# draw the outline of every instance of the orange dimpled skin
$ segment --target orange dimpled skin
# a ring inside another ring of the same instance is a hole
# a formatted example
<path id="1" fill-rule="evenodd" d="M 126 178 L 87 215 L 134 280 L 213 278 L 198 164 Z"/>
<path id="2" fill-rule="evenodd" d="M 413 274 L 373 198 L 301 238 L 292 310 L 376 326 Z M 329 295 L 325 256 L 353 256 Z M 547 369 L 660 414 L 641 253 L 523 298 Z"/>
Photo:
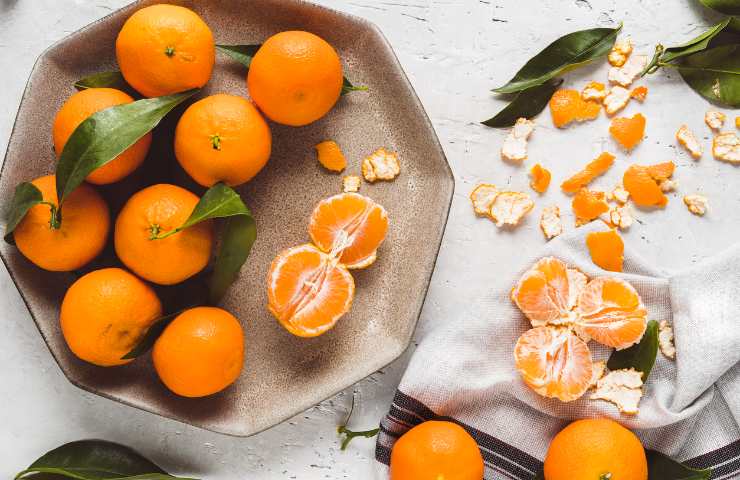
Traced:
<path id="1" fill-rule="evenodd" d="M 223 390 L 235 382 L 242 370 L 244 361 L 244 334 L 239 321 L 227 311 L 214 307 L 197 307 L 185 311 L 176 317 L 166 328 L 155 344 L 152 353 L 154 366 L 161 380 L 173 393 L 185 397 L 202 397 L 214 394 Z"/>
<path id="2" fill-rule="evenodd" d="M 152 239 L 155 235 L 168 232 L 182 225 L 190 215 L 199 200 L 196 195 L 178 186 L 166 184 L 158 184 L 146 188 L 133 195 L 124 206 L 116 220 L 114 239 L 116 253 L 123 263 L 141 277 L 158 284 L 169 285 L 179 283 L 201 271 L 207 264 L 210 258 L 213 239 L 211 220 L 204 221 L 162 239 Z"/>
<path id="3" fill-rule="evenodd" d="M 271 135 L 269 127 L 256 108 L 247 99 L 233 95 L 220 94 L 207 97 L 191 105 L 180 118 L 176 128 L 174 145 L 176 158 L 185 171 L 199 184 L 209 187 L 221 181 L 231 186 L 237 186 L 250 180 L 267 164 L 271 151 Z"/>
<path id="4" fill-rule="evenodd" d="M 597 177 L 605 173 L 614 163 L 615 157 L 608 152 L 602 152 L 596 159 L 589 163 L 585 168 L 568 179 L 561 184 L 561 189 L 567 193 L 573 193 L 578 192 L 581 188 L 586 186 Z"/>
<path id="5" fill-rule="evenodd" d="M 566 126 L 574 121 L 581 122 L 597 118 L 600 112 L 601 108 L 600 104 L 582 99 L 580 92 L 570 89 L 560 89 L 554 93 L 549 102 L 552 119 L 556 127 L 561 128 Z"/>
<path id="6" fill-rule="evenodd" d="M 333 253 L 338 255 L 339 261 L 350 269 L 367 267 L 375 261 L 377 250 L 385 238 L 388 227 L 388 218 L 385 209 L 368 197 L 355 193 L 344 193 L 333 196 L 321 201 L 315 208 L 310 218 L 309 233 L 314 244 L 325 253 Z"/>
<path id="7" fill-rule="evenodd" d="M 131 361 L 121 359 L 136 346 L 162 312 L 161 303 L 152 288 L 132 274 L 119 268 L 107 268 L 91 272 L 81 277 L 70 286 L 66 293 L 61 306 L 60 323 L 63 335 L 69 347 L 76 356 L 83 360 L 99 366 L 113 366 L 125 364 Z"/>
<path id="8" fill-rule="evenodd" d="M 619 117 L 612 119 L 609 131 L 612 137 L 626 150 L 631 150 L 641 142 L 644 136 L 646 120 L 642 114 L 638 113 L 631 118 L 627 118 Z"/>
<path id="9" fill-rule="evenodd" d="M 58 158 L 61 154 L 68 139 L 79 125 L 81 123 L 93 114 L 110 107 L 133 102 L 133 98 L 122 91 L 110 88 L 91 88 L 74 93 L 63 105 L 57 113 L 54 121 L 52 130 L 55 150 Z M 150 148 L 152 137 L 151 131 L 145 135 L 110 162 L 92 171 L 86 178 L 88 182 L 96 184 L 109 184 L 120 180 L 127 176 L 142 164 Z"/>
<path id="10" fill-rule="evenodd" d="M 466 430 L 457 424 L 446 421 L 427 421 L 410 429 L 397 440 L 392 449 L 390 463 L 390 480 L 483 480 L 484 470 L 484 462 L 478 445 Z"/>
<path id="11" fill-rule="evenodd" d="M 303 31 L 285 31 L 268 38 L 254 56 L 247 75 L 247 82 L 250 95 L 262 112 L 270 119 L 281 124 L 293 126 L 301 126 L 309 124 L 324 116 L 334 105 L 340 97 L 343 81 L 342 67 L 340 59 L 334 48 L 323 39 L 311 33 Z"/>
<path id="12" fill-rule="evenodd" d="M 671 177 L 675 168 L 674 162 L 667 162 L 650 166 L 632 165 L 625 171 L 623 178 L 623 187 L 628 191 L 633 202 L 638 205 L 648 207 L 663 207 L 668 204 L 668 199 L 661 190 L 659 183 Z"/>
<path id="13" fill-rule="evenodd" d="M 168 95 L 204 86 L 209 81 L 215 60 L 215 45 L 212 32 L 200 16 L 191 10 L 180 6 L 164 4 L 157 4 L 138 10 L 125 22 L 116 39 L 116 54 L 119 66 L 125 79 L 130 85 L 144 96 L 153 97 Z"/>
<path id="14" fill-rule="evenodd" d="M 110 227 L 110 216 L 108 207 L 103 198 L 90 186 L 83 183 L 68 196 L 64 204 L 61 222 L 57 229 L 51 226 L 51 212 L 49 204 L 40 204 L 32 207 L 14 230 L 13 237 L 20 252 L 33 263 L 43 269 L 51 271 L 69 271 L 78 269 L 94 259 L 104 248 Z M 58 206 L 55 176 L 51 175 L 36 179 L 30 182 L 41 191 L 44 201 Z"/>
<path id="15" fill-rule="evenodd" d="M 573 422 L 555 436 L 550 445 L 544 461 L 544 480 L 647 480 L 649 475 L 645 451 L 638 437 L 633 433 L 612 420 L 606 419 L 586 419 Z"/>
<path id="16" fill-rule="evenodd" d="M 334 258 L 322 252 L 312 245 L 308 244 L 285 250 L 278 255 L 273 262 L 268 273 L 267 283 L 268 287 L 268 308 L 284 328 L 294 335 L 302 337 L 314 337 L 322 334 L 331 329 L 342 316 L 350 310 L 355 290 L 353 277 L 347 269 Z"/>
<path id="17" fill-rule="evenodd" d="M 615 230 L 600 232 L 592 232 L 587 235 L 586 242 L 592 261 L 601 268 L 608 271 L 622 272 L 624 245 L 623 241 L 619 235 Z"/>

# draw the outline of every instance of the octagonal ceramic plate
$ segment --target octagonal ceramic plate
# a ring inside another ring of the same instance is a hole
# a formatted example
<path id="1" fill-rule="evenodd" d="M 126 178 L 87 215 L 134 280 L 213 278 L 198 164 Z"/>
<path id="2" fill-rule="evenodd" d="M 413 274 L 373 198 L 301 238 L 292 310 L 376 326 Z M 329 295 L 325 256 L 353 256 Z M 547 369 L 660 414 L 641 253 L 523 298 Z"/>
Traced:
<path id="1" fill-rule="evenodd" d="M 126 404 L 210 430 L 240 436 L 256 433 L 308 408 L 397 359 L 409 343 L 428 286 L 445 225 L 454 186 L 452 175 L 432 126 L 387 41 L 374 25 L 355 17 L 296 0 L 196 0 L 180 3 L 197 11 L 212 28 L 218 44 L 258 43 L 278 31 L 297 29 L 312 31 L 328 40 L 339 51 L 351 82 L 369 86 L 369 93 L 357 92 L 344 96 L 329 115 L 309 127 L 293 128 L 272 124 L 273 154 L 267 166 L 255 179 L 238 189 L 256 216 L 259 235 L 251 256 L 222 304 L 242 321 L 246 337 L 246 355 L 243 373 L 235 385 L 220 394 L 200 399 L 180 398 L 171 393 L 158 381 L 148 356 L 123 367 L 101 368 L 81 362 L 67 349 L 58 324 L 59 305 L 68 286 L 83 272 L 64 274 L 42 271 L 31 264 L 13 247 L 3 243 L 0 254 L 58 364 L 70 381 L 79 387 Z M 387 208 L 392 227 L 373 267 L 355 273 L 357 292 L 352 309 L 329 333 L 314 339 L 300 339 L 288 333 L 267 313 L 265 279 L 270 262 L 279 251 L 308 241 L 307 220 L 316 201 L 341 191 L 341 177 L 321 170 L 312 147 L 328 137 L 339 142 L 349 160 L 348 173 L 358 173 L 361 159 L 382 145 L 398 152 L 403 172 L 393 183 L 363 184 L 361 191 Z M 89 74 L 115 69 L 114 39 L 126 18 L 137 9 L 156 2 L 142 1 L 127 7 L 67 37 L 43 53 L 33 69 L 21 103 L 0 178 L 0 198 L 7 205 L 17 184 L 54 171 L 51 126 L 55 112 L 73 91 L 73 82 Z M 101 188 L 115 215 L 127 197 L 144 186 L 161 182 L 177 183 L 199 194 L 203 191 L 184 174 L 172 155 L 172 131 L 182 108 L 172 113 L 155 131 L 153 147 L 143 167 L 121 183 Z M 219 54 L 212 79 L 198 97 L 219 92 L 247 95 L 244 68 Z M 158 289 L 165 304 L 191 296 L 197 280 L 187 286 Z M 111 249 L 86 270 L 118 263 Z"/>

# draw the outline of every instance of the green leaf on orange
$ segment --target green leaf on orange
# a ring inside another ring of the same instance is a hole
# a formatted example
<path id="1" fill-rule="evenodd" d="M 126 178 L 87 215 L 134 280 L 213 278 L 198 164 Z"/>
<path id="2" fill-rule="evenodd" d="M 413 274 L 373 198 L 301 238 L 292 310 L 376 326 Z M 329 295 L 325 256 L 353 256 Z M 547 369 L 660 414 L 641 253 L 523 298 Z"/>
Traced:
<path id="1" fill-rule="evenodd" d="M 154 345 L 156 341 L 170 323 L 185 310 L 180 310 L 180 311 L 163 316 L 157 319 L 149 328 L 145 334 L 141 337 L 137 343 L 127 354 L 122 357 L 122 360 L 134 359 L 148 352 Z"/>
<path id="2" fill-rule="evenodd" d="M 659 452 L 652 450 L 646 450 L 647 461 L 648 465 L 648 480 L 706 480 L 710 479 L 712 473 L 711 469 L 695 469 L 678 462 Z"/>
<path id="3" fill-rule="evenodd" d="M 4 236 L 4 240 L 10 244 L 15 244 L 12 235 L 14 230 L 33 206 L 43 203 L 43 196 L 41 191 L 30 182 L 23 182 L 16 187 L 15 191 L 6 215 L 6 228 Z M 53 222 L 56 217 L 55 207 L 51 204 L 52 210 L 49 217 Z"/>

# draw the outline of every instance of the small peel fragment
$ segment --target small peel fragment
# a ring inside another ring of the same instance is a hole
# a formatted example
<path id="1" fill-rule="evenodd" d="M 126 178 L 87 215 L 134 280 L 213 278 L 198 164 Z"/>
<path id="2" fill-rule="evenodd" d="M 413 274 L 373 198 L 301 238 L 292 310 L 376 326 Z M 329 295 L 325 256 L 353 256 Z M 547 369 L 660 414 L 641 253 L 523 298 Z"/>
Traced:
<path id="1" fill-rule="evenodd" d="M 608 115 L 612 115 L 625 108 L 627 105 L 631 97 L 630 91 L 620 86 L 615 86 L 610 89 L 608 94 L 603 101 L 605 108 L 605 110 Z"/>
<path id="2" fill-rule="evenodd" d="M 344 170 L 347 164 L 346 159 L 337 143 L 331 140 L 326 140 L 316 145 L 315 149 L 317 153 L 318 159 L 322 166 L 328 170 L 334 172 L 340 172 Z"/>
<path id="3" fill-rule="evenodd" d="M 602 83 L 594 81 L 591 81 L 582 89 L 581 94 L 581 98 L 586 101 L 593 101 L 602 102 L 607 95 L 606 86 Z"/>
<path id="4" fill-rule="evenodd" d="M 680 126 L 676 134 L 676 139 L 691 155 L 695 159 L 701 158 L 703 151 L 701 145 L 692 131 L 685 124 Z"/>
<path id="5" fill-rule="evenodd" d="M 360 190 L 361 180 L 360 176 L 354 175 L 348 175 L 343 178 L 342 182 L 343 188 L 343 192 L 348 193 L 355 193 Z"/>
<path id="6" fill-rule="evenodd" d="M 722 128 L 726 119 L 726 115 L 722 112 L 713 110 L 710 110 L 706 112 L 704 120 L 708 127 L 716 132 L 720 131 Z"/>
<path id="7" fill-rule="evenodd" d="M 585 274 L 576 268 L 572 267 L 568 267 L 566 270 L 566 277 L 568 281 L 569 288 L 568 293 L 567 306 L 569 311 L 574 310 L 578 302 L 578 298 L 583 290 L 584 290 L 589 280 Z M 582 337 L 585 341 L 590 341 L 586 339 Z"/>
<path id="8" fill-rule="evenodd" d="M 635 99 L 642 103 L 646 100 L 648 92 L 648 88 L 645 86 L 638 86 L 631 91 L 630 96 L 630 97 Z"/>
<path id="9" fill-rule="evenodd" d="M 630 228 L 633 223 L 634 219 L 632 215 L 631 209 L 626 205 L 622 206 L 614 207 L 609 211 L 609 220 L 610 224 L 622 230 Z"/>
<path id="10" fill-rule="evenodd" d="M 476 186 L 470 195 L 470 199 L 476 214 L 480 216 L 485 216 L 490 217 L 491 206 L 499 192 L 498 188 L 495 185 L 483 183 Z"/>
<path id="11" fill-rule="evenodd" d="M 608 62 L 615 67 L 620 67 L 624 65 L 633 50 L 633 45 L 631 40 L 629 37 L 622 40 L 616 41 L 608 55 Z"/>
<path id="12" fill-rule="evenodd" d="M 538 163 L 533 166 L 530 171 L 530 176 L 531 178 L 530 185 L 532 189 L 539 193 L 544 193 L 548 189 L 551 179 L 551 172 L 542 166 Z"/>
<path id="13" fill-rule="evenodd" d="M 527 158 L 527 141 L 534 129 L 534 122 L 525 118 L 519 118 L 504 141 L 501 151 L 502 158 L 511 162 L 520 163 Z"/>
<path id="14" fill-rule="evenodd" d="M 658 339 L 659 347 L 664 356 L 671 359 L 675 359 L 676 351 L 674 344 L 674 335 L 672 327 L 665 319 L 659 323 L 659 328 Z"/>
<path id="15" fill-rule="evenodd" d="M 621 413 L 633 415 L 639 413 L 639 403 L 643 394 L 642 389 L 643 382 L 641 373 L 633 368 L 611 371 L 597 381 L 595 392 L 591 395 L 591 399 L 605 400 L 614 404 Z"/>
<path id="16" fill-rule="evenodd" d="M 631 55 L 621 67 L 612 67 L 608 73 L 608 80 L 623 87 L 628 87 L 638 78 L 647 65 L 648 61 L 648 57 L 644 55 Z"/>
<path id="17" fill-rule="evenodd" d="M 708 200 L 705 196 L 697 194 L 693 194 L 684 196 L 683 200 L 689 211 L 693 214 L 699 216 L 703 216 L 706 212 L 708 208 Z"/>
<path id="18" fill-rule="evenodd" d="M 593 373 L 591 383 L 588 389 L 595 389 L 599 380 L 605 375 L 606 371 L 606 362 L 602 361 L 594 361 L 593 364 Z"/>
<path id="19" fill-rule="evenodd" d="M 664 179 L 666 180 L 659 181 L 658 184 L 660 188 L 663 193 L 667 193 L 672 192 L 678 189 L 679 184 L 678 181 L 673 180 L 669 179 Z"/>
<path id="20" fill-rule="evenodd" d="M 563 230 L 559 207 L 556 205 L 553 205 L 543 208 L 540 221 L 540 227 L 545 237 L 549 240 L 561 234 Z"/>
<path id="21" fill-rule="evenodd" d="M 533 209 L 534 203 L 528 194 L 522 192 L 504 191 L 496 195 L 490 209 L 490 216 L 498 228 L 506 225 L 516 226 L 521 219 Z"/>
<path id="22" fill-rule="evenodd" d="M 736 128 L 740 129 L 740 116 L 736 117 L 735 118 L 735 124 Z"/>
<path id="23" fill-rule="evenodd" d="M 735 132 L 725 132 L 714 137 L 712 149 L 712 153 L 716 159 L 726 161 L 735 164 L 740 163 L 740 139 Z"/>
<path id="24" fill-rule="evenodd" d="M 629 199 L 629 192 L 625 190 L 621 184 L 615 187 L 608 195 L 608 200 L 617 202 L 621 204 L 627 203 Z"/>
<path id="25" fill-rule="evenodd" d="M 585 168 L 575 174 L 566 180 L 561 185 L 561 189 L 567 193 L 575 193 L 582 188 L 586 186 L 596 178 L 606 172 L 614 164 L 615 156 L 608 152 L 602 152 L 597 158 L 587 164 Z"/>
<path id="26" fill-rule="evenodd" d="M 396 178 L 400 173 L 400 165 L 398 159 L 397 154 L 389 151 L 381 147 L 363 160 L 362 165 L 362 173 L 365 180 L 371 183 L 380 180 L 390 181 Z"/>

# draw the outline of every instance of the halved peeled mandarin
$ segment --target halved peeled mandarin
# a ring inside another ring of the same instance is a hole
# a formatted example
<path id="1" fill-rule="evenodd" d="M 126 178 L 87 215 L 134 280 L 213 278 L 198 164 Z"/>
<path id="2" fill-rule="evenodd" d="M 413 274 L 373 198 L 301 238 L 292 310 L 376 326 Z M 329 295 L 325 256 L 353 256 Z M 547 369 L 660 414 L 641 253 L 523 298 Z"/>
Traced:
<path id="1" fill-rule="evenodd" d="M 666 162 L 649 166 L 637 165 L 631 165 L 624 174 L 623 179 L 623 184 L 625 189 L 630 195 L 634 203 L 640 206 L 645 206 L 664 207 L 668 202 L 667 198 L 660 187 L 660 183 L 665 181 L 672 176 L 675 169 L 673 162 Z"/>
<path id="2" fill-rule="evenodd" d="M 555 92 L 549 101 L 549 105 L 553 122 L 556 127 L 561 128 L 575 121 L 581 122 L 597 118 L 601 110 L 601 104 L 593 101 L 587 101 L 582 98 L 581 93 L 576 90 L 566 89 L 560 89 Z"/>
<path id="3" fill-rule="evenodd" d="M 314 244 L 323 252 L 334 256 L 349 269 L 355 269 L 364 268 L 372 264 L 376 258 L 376 251 L 384 239 L 388 228 L 388 218 L 385 209 L 368 197 L 355 193 L 342 193 L 323 200 L 316 206 L 310 218 L 309 233 Z"/>
<path id="4" fill-rule="evenodd" d="M 285 250 L 278 255 L 273 262 L 268 273 L 268 307 L 270 311 L 284 328 L 294 335 L 302 337 L 314 337 L 322 334 L 333 327 L 336 323 L 351 307 L 355 289 L 353 278 L 347 268 L 330 255 L 309 244 L 305 244 Z"/>
<path id="5" fill-rule="evenodd" d="M 573 315 L 572 311 L 581 290 L 585 285 L 587 280 L 586 276 L 576 269 L 570 268 L 562 261 L 553 257 L 545 257 L 533 265 L 522 277 L 512 290 L 511 297 L 514 302 L 535 327 L 550 324 L 565 324 L 573 321 Z"/>
<path id="6" fill-rule="evenodd" d="M 579 295 L 577 309 L 578 317 L 576 323 L 576 333 L 585 338 L 590 338 L 600 343 L 620 350 L 635 344 L 641 340 L 647 325 L 647 312 L 637 291 L 627 282 L 617 278 L 601 277 L 590 281 Z"/>
<path id="7" fill-rule="evenodd" d="M 586 343 L 571 330 L 565 327 L 543 326 L 528 330 L 518 338 L 514 351 L 515 362 L 524 382 L 538 394 L 550 398 L 556 398 L 564 402 L 569 402 L 580 398 L 588 389 L 591 383 L 593 374 L 593 364 L 590 351 Z"/>
<path id="8" fill-rule="evenodd" d="M 615 156 L 608 152 L 602 152 L 597 158 L 587 164 L 585 168 L 566 180 L 561 185 L 561 189 L 567 193 L 576 193 L 581 188 L 586 186 L 597 177 L 605 173 L 611 167 L 615 160 Z"/>

